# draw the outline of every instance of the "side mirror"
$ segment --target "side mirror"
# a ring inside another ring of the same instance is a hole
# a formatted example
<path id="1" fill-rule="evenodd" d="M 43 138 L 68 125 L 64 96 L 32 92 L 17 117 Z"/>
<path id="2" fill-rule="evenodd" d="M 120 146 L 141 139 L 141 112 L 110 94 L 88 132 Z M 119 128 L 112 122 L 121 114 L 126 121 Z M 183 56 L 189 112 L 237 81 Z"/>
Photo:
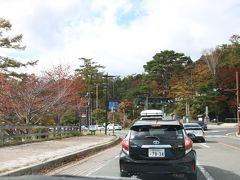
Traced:
<path id="1" fill-rule="evenodd" d="M 197 140 L 196 139 L 196 136 L 192 133 L 188 133 L 187 136 L 193 141 Z"/>

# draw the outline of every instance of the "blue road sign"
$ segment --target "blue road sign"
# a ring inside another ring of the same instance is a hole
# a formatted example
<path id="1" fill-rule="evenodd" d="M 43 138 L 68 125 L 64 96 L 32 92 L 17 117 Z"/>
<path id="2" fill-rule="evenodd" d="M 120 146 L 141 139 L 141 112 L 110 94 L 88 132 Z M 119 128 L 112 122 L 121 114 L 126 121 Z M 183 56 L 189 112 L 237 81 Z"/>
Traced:
<path id="1" fill-rule="evenodd" d="M 118 112 L 118 101 L 109 101 L 108 106 L 108 110 L 110 110 L 111 112 L 112 108 L 115 112 Z"/>

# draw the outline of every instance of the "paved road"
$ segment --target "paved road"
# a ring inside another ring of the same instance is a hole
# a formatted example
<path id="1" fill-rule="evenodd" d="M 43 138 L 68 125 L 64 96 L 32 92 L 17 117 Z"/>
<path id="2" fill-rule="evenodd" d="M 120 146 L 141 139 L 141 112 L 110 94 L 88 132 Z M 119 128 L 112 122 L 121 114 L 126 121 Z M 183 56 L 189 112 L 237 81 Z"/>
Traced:
<path id="1" fill-rule="evenodd" d="M 229 133 L 235 132 L 235 128 L 219 129 L 214 129 L 207 131 L 206 135 L 207 139 L 206 143 L 198 143 L 194 144 L 198 157 L 198 180 L 240 180 L 240 166 L 238 165 L 238 161 L 240 154 L 240 138 L 231 136 Z M 93 156 L 78 162 L 61 168 L 50 173 L 51 175 L 56 174 L 74 175 L 95 176 L 108 176 L 119 177 L 118 155 L 121 149 L 120 144 L 105 151 L 99 153 Z M 132 179 L 153 179 L 150 177 L 132 177 Z M 120 136 L 124 136 L 123 131 Z M 175 178 L 169 177 L 169 179 L 173 179 Z M 168 177 L 164 177 L 164 179 L 168 178 Z M 229 136 L 225 135 L 228 134 Z"/>
<path id="2" fill-rule="evenodd" d="M 206 175 L 209 175 L 210 180 L 212 179 L 219 180 L 240 180 L 240 168 L 238 159 L 240 155 L 240 137 L 234 137 L 233 135 L 237 128 L 228 128 L 226 129 L 213 129 L 207 132 L 207 142 L 202 144 L 197 144 L 196 148 L 198 156 L 198 162 L 200 167 L 203 167 Z"/>

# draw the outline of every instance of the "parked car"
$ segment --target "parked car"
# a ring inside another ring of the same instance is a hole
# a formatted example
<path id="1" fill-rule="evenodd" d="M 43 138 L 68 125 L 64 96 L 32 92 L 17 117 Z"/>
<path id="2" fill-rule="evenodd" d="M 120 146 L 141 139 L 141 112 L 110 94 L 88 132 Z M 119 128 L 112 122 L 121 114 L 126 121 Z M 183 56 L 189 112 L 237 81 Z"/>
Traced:
<path id="1" fill-rule="evenodd" d="M 102 125 L 95 125 L 97 126 L 97 130 L 102 131 L 106 130 L 104 129 L 106 128 Z"/>
<path id="2" fill-rule="evenodd" d="M 206 131 L 208 128 L 207 127 L 207 123 L 206 123 L 202 121 L 197 121 L 197 122 L 202 128 L 202 129 Z"/>
<path id="3" fill-rule="evenodd" d="M 83 125 L 81 126 L 81 130 L 85 131 L 89 130 L 87 126 Z"/>
<path id="4" fill-rule="evenodd" d="M 115 123 L 113 127 L 113 125 L 114 124 L 110 124 L 108 125 L 107 126 L 107 130 L 112 131 L 113 129 L 114 126 L 114 129 L 115 130 L 122 130 L 122 126 L 118 125 L 120 124 L 116 124 Z"/>
<path id="5" fill-rule="evenodd" d="M 187 134 L 190 134 L 192 140 L 196 142 L 198 141 L 205 142 L 205 134 L 201 126 L 197 123 L 187 123 L 183 124 L 185 130 Z"/>
<path id="6" fill-rule="evenodd" d="M 139 120 L 131 127 L 129 132 L 126 137 L 122 142 L 122 150 L 120 153 L 120 157 L 119 161 L 120 167 L 120 175 L 123 177 L 129 177 L 133 175 L 150 174 L 180 174 L 190 180 L 197 180 L 196 159 L 196 153 L 193 148 L 193 144 L 191 139 L 187 135 L 182 125 L 179 121 L 169 120 L 168 121 L 162 120 Z"/>

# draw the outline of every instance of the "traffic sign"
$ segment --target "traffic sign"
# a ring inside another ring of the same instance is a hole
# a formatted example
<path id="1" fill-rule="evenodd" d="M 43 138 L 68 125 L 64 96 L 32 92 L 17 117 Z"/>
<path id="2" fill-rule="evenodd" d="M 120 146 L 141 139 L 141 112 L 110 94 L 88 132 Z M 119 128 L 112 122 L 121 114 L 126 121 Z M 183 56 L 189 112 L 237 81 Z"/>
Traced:
<path id="1" fill-rule="evenodd" d="M 118 101 L 109 101 L 108 106 L 108 110 L 111 110 L 109 111 L 114 110 L 116 112 L 118 112 Z"/>

